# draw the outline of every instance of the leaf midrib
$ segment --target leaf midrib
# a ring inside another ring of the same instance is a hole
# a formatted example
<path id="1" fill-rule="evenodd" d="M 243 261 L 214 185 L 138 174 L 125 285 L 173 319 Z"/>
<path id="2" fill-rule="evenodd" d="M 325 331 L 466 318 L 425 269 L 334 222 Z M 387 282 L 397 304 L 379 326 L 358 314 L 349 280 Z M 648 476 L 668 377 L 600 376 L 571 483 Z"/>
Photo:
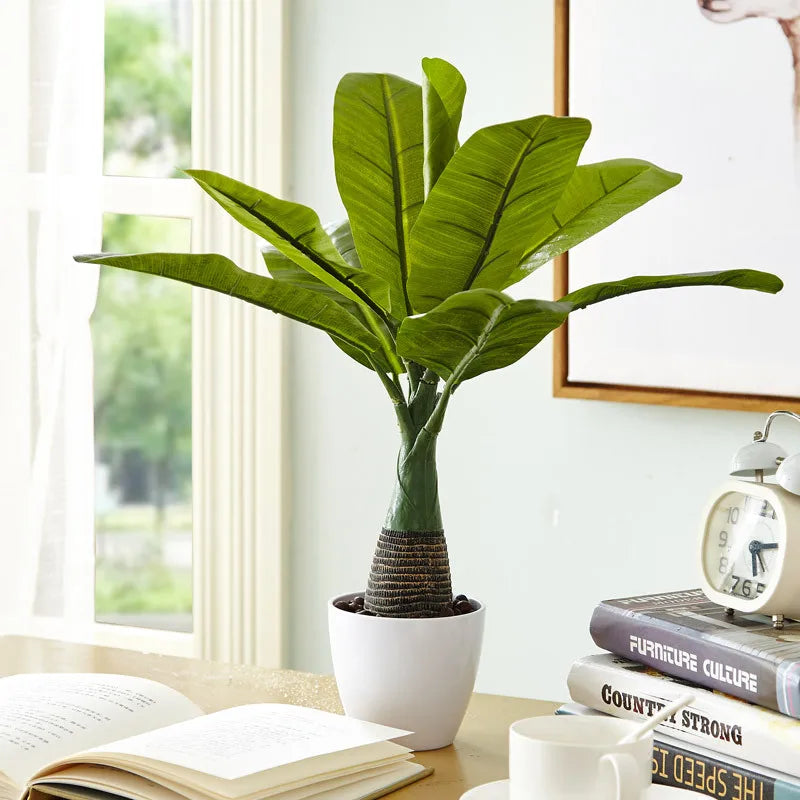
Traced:
<path id="1" fill-rule="evenodd" d="M 234 280 L 228 291 L 221 291 L 208 282 L 203 282 L 189 275 L 179 278 L 173 278 L 165 273 L 168 266 L 166 258 L 161 260 L 159 273 L 152 273 L 164 278 L 176 280 L 200 288 L 228 295 L 302 323 L 310 325 L 331 334 L 331 331 L 320 325 L 314 325 L 313 320 L 323 311 L 330 311 L 335 314 L 340 311 L 350 317 L 355 325 L 362 325 L 352 314 L 338 306 L 334 301 L 308 289 L 301 287 L 301 291 L 313 294 L 324 304 L 311 318 L 311 322 L 299 315 L 282 310 L 278 313 L 262 300 L 256 298 L 256 289 L 252 294 L 234 293 L 243 280 L 256 280 L 267 288 L 273 284 L 280 287 L 280 281 L 244 270 L 225 256 L 217 256 L 219 267 L 227 272 Z M 337 332 L 336 336 L 352 345 L 361 352 L 372 354 L 362 342 L 345 333 Z M 209 261 L 207 254 L 189 254 L 192 260 Z M 365 332 L 379 343 L 377 337 L 365 328 Z M 93 263 L 110 263 L 97 258 Z M 132 270 L 114 263 L 109 265 Z"/>
<path id="2" fill-rule="evenodd" d="M 279 225 L 261 214 L 255 209 L 261 201 L 260 197 L 254 205 L 249 207 L 242 204 L 233 196 L 223 190 L 207 184 L 215 192 L 220 194 L 235 205 L 256 217 L 262 224 L 288 241 L 295 248 L 329 275 L 347 287 L 386 322 L 386 313 L 367 293 L 345 276 L 337 272 L 332 265 Z"/>
<path id="3" fill-rule="evenodd" d="M 411 316 L 412 310 L 407 287 L 408 266 L 407 261 L 407 246 L 403 222 L 403 204 L 402 187 L 399 176 L 399 156 L 394 127 L 396 123 L 394 108 L 391 102 L 393 96 L 390 95 L 387 76 L 381 75 L 381 88 L 384 105 L 389 150 L 392 169 L 393 201 L 395 216 L 395 226 L 398 245 L 398 254 L 401 277 L 401 284 L 406 314 Z"/>
<path id="4" fill-rule="evenodd" d="M 554 211 L 553 216 L 557 226 L 554 232 L 542 240 L 529 250 L 520 260 L 520 264 L 522 264 L 539 250 L 552 242 L 560 232 L 562 232 L 567 225 L 572 225 L 575 221 L 580 219 L 598 204 L 630 183 L 638 178 L 647 170 L 644 169 L 624 181 L 610 191 L 605 191 L 605 193 L 593 201 L 572 217 L 563 223 L 559 222 Z M 600 174 L 601 183 L 605 190 L 605 185 Z"/>
<path id="5" fill-rule="evenodd" d="M 533 136 L 520 130 L 528 139 L 528 144 L 520 154 L 505 185 L 494 213 L 491 225 L 475 263 L 462 289 L 468 290 L 481 272 L 486 258 L 495 238 L 509 196 L 525 160 L 535 150 L 534 144 L 536 140 L 536 136 L 541 130 L 544 125 L 540 125 Z M 538 146 L 543 146 L 552 140 L 547 140 Z"/>
<path id="6" fill-rule="evenodd" d="M 498 305 L 492 314 L 487 316 L 487 321 L 486 325 L 478 336 L 476 342 L 458 363 L 452 372 L 451 379 L 454 385 L 459 383 L 461 378 L 468 368 L 481 353 L 488 338 L 492 332 L 499 323 L 500 318 L 506 309 L 510 306 L 500 300 Z"/>

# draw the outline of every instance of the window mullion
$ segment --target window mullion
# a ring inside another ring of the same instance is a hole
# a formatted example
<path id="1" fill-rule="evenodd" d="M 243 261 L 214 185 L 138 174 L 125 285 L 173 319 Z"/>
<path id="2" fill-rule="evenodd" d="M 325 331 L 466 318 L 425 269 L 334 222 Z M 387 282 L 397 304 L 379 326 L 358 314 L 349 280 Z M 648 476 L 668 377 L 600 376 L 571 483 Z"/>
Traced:
<path id="1" fill-rule="evenodd" d="M 167 217 L 192 217 L 196 208 L 197 190 L 194 182 L 188 179 L 170 178 L 147 178 L 104 176 L 103 181 L 103 210 L 110 213 Z"/>

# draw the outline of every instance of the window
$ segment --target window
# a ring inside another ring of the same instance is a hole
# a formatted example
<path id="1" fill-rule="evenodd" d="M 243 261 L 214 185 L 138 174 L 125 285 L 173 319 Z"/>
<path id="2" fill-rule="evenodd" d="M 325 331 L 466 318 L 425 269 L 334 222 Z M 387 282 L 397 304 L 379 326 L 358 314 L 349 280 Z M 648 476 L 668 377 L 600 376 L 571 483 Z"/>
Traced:
<path id="1" fill-rule="evenodd" d="M 107 268 L 100 273 L 97 303 L 91 320 L 94 349 L 95 518 L 95 619 L 100 622 L 191 632 L 192 561 L 191 450 L 191 289 L 185 285 Z M 103 229 L 103 251 L 128 252 L 135 249 L 187 251 L 190 247 L 190 221 L 185 219 L 105 214 Z"/>
<path id="2" fill-rule="evenodd" d="M 163 249 L 223 252 L 251 270 L 259 266 L 258 241 L 217 208 L 179 170 L 192 162 L 282 194 L 284 0 L 24 0 L 0 5 L 0 71 L 20 79 L 0 82 L 0 172 L 7 190 L 0 198 L 3 213 L 0 240 L 9 268 L 0 272 L 0 373 L 15 390 L 0 392 L 3 452 L 0 473 L 0 632 L 21 632 L 222 660 L 280 666 L 282 645 L 282 325 L 279 319 L 235 301 L 161 280 L 74 264 L 72 255 L 100 250 Z M 152 392 L 160 370 L 176 380 L 160 382 Z"/>
<path id="3" fill-rule="evenodd" d="M 95 619 L 99 622 L 186 632 L 192 631 L 192 574 L 191 411 L 192 401 L 191 288 L 153 277 L 103 267 L 91 326 L 94 351 L 95 511 Z M 117 208 L 138 206 L 134 190 L 164 192 L 167 197 L 176 182 L 186 182 L 180 170 L 191 164 L 191 4 L 185 0 L 105 0 L 104 67 L 105 81 L 103 170 Z M 190 251 L 192 207 L 177 195 L 171 212 L 185 218 L 114 212 L 103 214 L 103 252 Z M 137 182 L 125 178 L 146 178 Z"/>

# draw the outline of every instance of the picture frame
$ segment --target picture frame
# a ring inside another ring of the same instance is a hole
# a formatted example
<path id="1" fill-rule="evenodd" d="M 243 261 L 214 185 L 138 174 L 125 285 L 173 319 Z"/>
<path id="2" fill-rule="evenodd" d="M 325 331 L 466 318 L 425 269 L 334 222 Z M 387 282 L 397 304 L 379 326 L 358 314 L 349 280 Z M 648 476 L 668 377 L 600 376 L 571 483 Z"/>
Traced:
<path id="1" fill-rule="evenodd" d="M 570 375 L 570 323 L 566 322 L 554 332 L 552 390 L 555 397 L 716 409 L 768 412 L 781 408 L 800 412 L 800 389 L 796 392 L 742 392 L 723 389 L 674 386 L 642 385 L 613 380 L 605 381 L 576 379 Z M 564 116 L 570 113 L 570 27 L 571 0 L 554 0 L 554 114 Z M 554 296 L 556 300 L 577 287 L 570 285 L 570 260 L 568 252 L 554 260 Z M 727 268 L 741 265 L 735 264 L 713 264 L 714 268 Z M 668 272 L 693 271 L 676 266 Z M 752 265 L 772 271 L 770 264 Z M 627 155 L 623 141 L 620 155 Z M 800 357 L 795 366 L 800 375 Z M 786 275 L 779 271 L 780 276 L 786 281 Z"/>

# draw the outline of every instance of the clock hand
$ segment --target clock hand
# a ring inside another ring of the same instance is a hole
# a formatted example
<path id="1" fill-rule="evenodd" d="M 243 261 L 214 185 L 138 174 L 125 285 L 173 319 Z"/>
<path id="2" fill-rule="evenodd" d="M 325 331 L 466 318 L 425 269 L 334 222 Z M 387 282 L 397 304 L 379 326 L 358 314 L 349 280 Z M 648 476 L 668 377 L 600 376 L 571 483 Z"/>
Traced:
<path id="1" fill-rule="evenodd" d="M 752 572 L 753 578 L 756 578 L 758 573 L 758 568 L 757 559 L 761 560 L 760 550 L 761 552 L 762 543 L 757 540 L 751 540 L 748 547 L 751 554 L 752 562 Z"/>
<path id="2" fill-rule="evenodd" d="M 760 551 L 757 554 L 758 560 L 761 566 L 761 568 L 762 572 L 766 573 L 766 565 Z"/>
<path id="3" fill-rule="evenodd" d="M 776 543 L 769 543 L 765 544 L 761 544 L 759 549 L 761 550 L 772 549 L 778 549 L 779 545 Z"/>

